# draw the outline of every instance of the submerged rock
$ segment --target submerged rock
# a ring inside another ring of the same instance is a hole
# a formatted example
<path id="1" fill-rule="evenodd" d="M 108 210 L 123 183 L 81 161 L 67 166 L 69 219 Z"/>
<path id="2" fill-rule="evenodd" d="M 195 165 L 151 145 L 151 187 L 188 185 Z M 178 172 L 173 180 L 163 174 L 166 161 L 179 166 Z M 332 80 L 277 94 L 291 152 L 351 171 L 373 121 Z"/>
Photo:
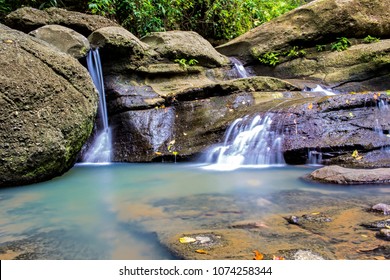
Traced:
<path id="1" fill-rule="evenodd" d="M 310 251 L 304 250 L 299 250 L 293 255 L 293 259 L 296 260 L 324 260 L 324 258 L 319 255 L 314 253 Z"/>
<path id="2" fill-rule="evenodd" d="M 299 217 L 293 215 L 285 218 L 290 224 L 295 224 L 301 226 L 302 226 L 309 223 L 320 223 L 318 224 L 330 222 L 333 220 L 331 218 L 326 216 L 326 215 L 320 213 L 318 214 L 305 214 Z"/>
<path id="3" fill-rule="evenodd" d="M 33 37 L 0 25 L 0 43 L 2 51 L 0 53 L 0 122 L 2 128 L 0 132 L 0 186 L 6 186 L 28 184 L 50 179 L 63 173 L 72 167 L 81 148 L 91 133 L 97 109 L 98 95 L 87 71 L 77 60 L 70 56 L 57 51 Z"/>
<path id="4" fill-rule="evenodd" d="M 324 183 L 341 184 L 349 185 L 352 184 L 390 184 L 390 173 L 388 168 L 370 169 L 355 169 L 345 168 L 338 166 L 327 166 L 316 170 L 306 177 L 310 180 L 316 181 Z M 390 213 L 390 209 L 384 209 L 383 211 L 387 212 Z"/>
<path id="5" fill-rule="evenodd" d="M 390 228 L 390 219 L 386 219 L 388 220 L 375 221 L 375 222 L 362 223 L 361 226 L 362 226 L 369 229 L 374 230 L 378 230 L 386 228 Z"/>

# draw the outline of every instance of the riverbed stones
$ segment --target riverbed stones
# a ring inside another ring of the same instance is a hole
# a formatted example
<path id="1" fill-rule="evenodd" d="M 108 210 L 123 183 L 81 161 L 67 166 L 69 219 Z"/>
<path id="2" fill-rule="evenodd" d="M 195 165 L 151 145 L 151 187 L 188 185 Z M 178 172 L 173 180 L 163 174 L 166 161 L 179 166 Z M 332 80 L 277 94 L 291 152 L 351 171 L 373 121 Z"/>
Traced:
<path id="1" fill-rule="evenodd" d="M 0 134 L 0 186 L 6 186 L 28 184 L 47 180 L 62 174 L 72 167 L 81 148 L 91 133 L 97 109 L 98 95 L 87 71 L 78 61 L 69 55 L 59 52 L 36 38 L 0 25 L 0 116 L 1 129 Z"/>
<path id="2" fill-rule="evenodd" d="M 390 184 L 390 172 L 388 168 L 368 169 L 357 169 L 345 168 L 338 166 L 327 166 L 316 170 L 306 177 L 311 180 L 320 182 L 325 183 L 342 184 L 346 185 L 357 184 Z M 382 212 L 383 210 L 386 214 L 390 213 L 390 209 L 385 207 L 385 208 L 380 207 Z M 379 206 L 373 206 L 376 208 L 379 210 Z"/>
<path id="3" fill-rule="evenodd" d="M 175 256 L 184 259 L 198 260 L 215 259 L 235 259 L 248 260 L 252 259 L 253 249 L 257 246 L 254 239 L 250 235 L 248 232 L 238 229 L 231 230 L 227 229 L 217 229 L 219 230 L 208 231 L 196 230 L 164 238 L 162 241 Z M 184 236 L 194 238 L 196 241 L 188 243 L 182 243 L 178 240 Z"/>
<path id="4" fill-rule="evenodd" d="M 42 40 L 47 42 L 55 47 L 59 50 L 72 56 L 77 59 L 85 56 L 90 49 L 90 45 L 88 39 L 82 35 L 71 29 L 63 26 L 57 25 L 46 25 L 28 33 L 31 35 Z"/>

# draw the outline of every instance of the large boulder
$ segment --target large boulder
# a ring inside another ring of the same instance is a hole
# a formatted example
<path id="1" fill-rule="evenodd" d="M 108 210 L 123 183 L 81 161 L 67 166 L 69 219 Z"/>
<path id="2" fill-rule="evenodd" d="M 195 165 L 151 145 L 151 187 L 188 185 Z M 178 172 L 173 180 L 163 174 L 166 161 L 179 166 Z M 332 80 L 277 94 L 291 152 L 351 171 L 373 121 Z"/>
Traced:
<path id="1" fill-rule="evenodd" d="M 142 38 L 142 41 L 153 47 L 155 51 L 159 53 L 163 56 L 172 60 L 179 59 L 177 60 L 185 59 L 189 61 L 191 59 L 196 59 L 200 65 L 208 67 L 215 67 L 229 64 L 229 59 L 216 51 L 208 41 L 195 32 L 187 31 L 170 31 L 166 32 L 155 32 Z"/>
<path id="2" fill-rule="evenodd" d="M 390 38 L 390 19 L 388 16 L 388 2 L 377 0 L 351 0 L 347 1 L 343 0 L 317 0 L 304 5 L 273 20 L 257 27 L 225 44 L 217 47 L 217 50 L 226 55 L 231 56 L 237 56 L 243 58 L 247 61 L 254 61 L 256 56 L 268 52 L 273 52 L 287 49 L 292 46 L 298 45 L 311 46 L 333 42 L 339 37 L 343 36 L 351 38 L 362 38 L 368 35 L 383 38 Z"/>
<path id="3" fill-rule="evenodd" d="M 385 90 L 389 88 L 389 40 L 385 40 L 390 37 L 390 21 L 387 15 L 387 7 L 389 3 L 383 1 L 353 0 L 349 1 L 335 0 L 318 0 L 302 6 L 256 28 L 221 46 L 216 49 L 225 55 L 238 57 L 258 75 L 267 75 L 282 78 L 296 78 L 315 81 L 319 83 L 334 87 L 341 91 Z M 381 38 L 380 42 L 368 44 L 368 39 L 377 40 Z"/>
<path id="4" fill-rule="evenodd" d="M 81 148 L 91 133 L 97 109 L 98 95 L 85 68 L 75 59 L 69 55 L 57 51 L 35 38 L 0 25 L 0 42 L 2 51 L 0 53 L 0 121 L 1 125 L 0 138 L 0 186 L 22 185 L 46 180 L 63 173 L 72 167 Z"/>
<path id="5" fill-rule="evenodd" d="M 5 24 L 10 27 L 27 33 L 45 25 L 58 24 L 70 28 L 87 37 L 94 31 L 103 27 L 114 26 L 118 26 L 118 24 L 104 17 L 95 15 L 89 15 L 81 13 L 53 7 L 45 10 L 40 10 L 28 7 L 24 7 L 9 13 L 5 19 Z"/>
<path id="6" fill-rule="evenodd" d="M 63 52 L 71 55 L 77 59 L 85 56 L 90 49 L 90 45 L 88 39 L 82 35 L 71 29 L 63 26 L 57 25 L 46 25 L 35 30 L 29 33 L 31 35 L 47 42 L 55 47 L 59 50 Z"/>
<path id="7" fill-rule="evenodd" d="M 324 183 L 341 184 L 349 185 L 354 184 L 390 184 L 390 168 L 366 169 L 351 169 L 333 165 L 331 166 L 327 166 L 316 170 L 307 176 L 308 179 Z"/>

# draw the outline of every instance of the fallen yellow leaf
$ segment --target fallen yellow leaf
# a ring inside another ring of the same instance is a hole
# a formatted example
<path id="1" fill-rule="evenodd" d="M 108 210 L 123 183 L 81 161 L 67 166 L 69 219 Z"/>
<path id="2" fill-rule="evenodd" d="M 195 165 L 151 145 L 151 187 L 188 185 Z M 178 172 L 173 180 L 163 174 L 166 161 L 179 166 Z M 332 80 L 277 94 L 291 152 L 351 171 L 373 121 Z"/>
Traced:
<path id="1" fill-rule="evenodd" d="M 160 155 L 158 156 L 162 155 L 162 153 L 157 151 L 156 150 L 155 155 Z"/>
<path id="2" fill-rule="evenodd" d="M 312 215 L 319 215 L 321 213 L 319 212 L 316 212 L 312 213 Z"/>
<path id="3" fill-rule="evenodd" d="M 179 239 L 179 242 L 182 243 L 192 243 L 196 241 L 196 239 L 191 237 L 183 237 Z"/>
<path id="4" fill-rule="evenodd" d="M 309 103 L 308 108 L 310 111 L 313 107 L 313 104 L 311 103 Z"/>
<path id="5" fill-rule="evenodd" d="M 263 254 L 261 254 L 258 250 L 254 250 L 253 253 L 255 253 L 255 255 L 253 259 L 254 260 L 263 260 L 264 257 Z"/>
<path id="6" fill-rule="evenodd" d="M 202 249 L 199 249 L 194 251 L 197 253 L 202 254 L 208 254 L 207 251 L 206 251 Z"/>

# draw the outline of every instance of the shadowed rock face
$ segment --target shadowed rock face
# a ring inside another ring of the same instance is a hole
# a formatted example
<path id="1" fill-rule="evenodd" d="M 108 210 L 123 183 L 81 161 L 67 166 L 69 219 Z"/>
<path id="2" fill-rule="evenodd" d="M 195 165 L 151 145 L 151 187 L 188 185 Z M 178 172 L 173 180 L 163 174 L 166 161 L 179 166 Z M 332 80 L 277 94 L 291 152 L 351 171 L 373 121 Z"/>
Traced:
<path id="1" fill-rule="evenodd" d="M 44 44 L 40 40 L 0 25 L 0 43 L 2 51 L 0 53 L 0 122 L 1 126 L 0 137 L 0 186 L 6 186 L 26 184 L 46 180 L 62 174 L 73 165 L 82 146 L 91 133 L 97 108 L 97 93 L 85 68 L 80 65 L 77 60 L 66 54 L 59 52 Z"/>

